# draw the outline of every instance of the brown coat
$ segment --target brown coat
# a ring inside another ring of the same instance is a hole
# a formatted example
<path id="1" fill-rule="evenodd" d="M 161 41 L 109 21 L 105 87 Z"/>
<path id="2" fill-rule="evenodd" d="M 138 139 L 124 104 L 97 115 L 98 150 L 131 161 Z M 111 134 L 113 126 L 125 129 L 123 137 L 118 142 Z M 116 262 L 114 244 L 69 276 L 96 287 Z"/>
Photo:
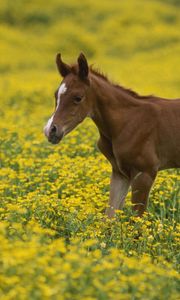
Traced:
<path id="1" fill-rule="evenodd" d="M 51 143 L 58 143 L 62 137 L 74 128 L 88 116 L 95 122 L 100 134 L 100 138 L 98 144 L 100 150 L 110 162 L 112 166 L 112 172 L 110 188 L 110 197 L 109 206 L 106 210 L 106 214 L 110 217 L 114 216 L 115 210 L 122 207 L 130 184 L 132 188 L 132 199 L 133 207 L 138 213 L 138 215 L 142 215 L 147 205 L 148 195 L 157 173 L 160 170 L 180 167 L 180 99 L 172 100 L 164 99 L 152 96 L 141 96 L 134 92 L 112 83 L 103 75 L 89 67 L 85 57 L 82 53 L 78 59 L 78 64 L 73 66 L 65 65 L 58 54 L 56 60 L 59 71 L 64 79 L 56 94 L 57 106 L 55 112 L 49 121 L 45 129 L 45 133 Z"/>

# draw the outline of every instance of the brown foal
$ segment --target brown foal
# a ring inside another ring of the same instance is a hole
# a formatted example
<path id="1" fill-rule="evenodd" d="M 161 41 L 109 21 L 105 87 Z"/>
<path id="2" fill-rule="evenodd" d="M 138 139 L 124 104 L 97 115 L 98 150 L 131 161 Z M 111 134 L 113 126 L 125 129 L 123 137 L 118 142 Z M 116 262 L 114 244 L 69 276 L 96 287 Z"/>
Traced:
<path id="1" fill-rule="evenodd" d="M 180 99 L 170 100 L 152 96 L 141 96 L 134 92 L 112 83 L 103 75 L 89 67 L 85 57 L 82 53 L 78 58 L 77 64 L 71 66 L 64 63 L 61 59 L 60 54 L 57 54 L 56 63 L 63 80 L 55 94 L 56 102 L 56 107 L 54 112 L 44 129 L 45 134 L 50 142 L 54 144 L 58 143 L 64 136 L 72 130 L 87 117 L 90 117 L 95 123 L 99 131 L 100 137 L 98 144 L 100 150 L 110 162 L 112 166 L 112 173 L 110 187 L 110 196 L 109 205 L 105 212 L 109 217 L 113 217 L 116 210 L 123 207 L 124 201 L 130 184 L 132 188 L 132 198 L 133 208 L 141 217 L 147 206 L 148 196 L 153 183 L 159 170 L 180 167 Z"/>

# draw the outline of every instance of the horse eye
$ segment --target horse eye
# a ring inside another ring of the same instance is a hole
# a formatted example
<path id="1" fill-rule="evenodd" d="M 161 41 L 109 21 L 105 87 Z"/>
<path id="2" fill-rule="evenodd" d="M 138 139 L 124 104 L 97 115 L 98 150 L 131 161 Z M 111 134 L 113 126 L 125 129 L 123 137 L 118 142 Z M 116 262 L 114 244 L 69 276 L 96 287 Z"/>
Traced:
<path id="1" fill-rule="evenodd" d="M 81 96 L 74 96 L 73 99 L 75 103 L 77 103 L 81 102 L 82 98 Z"/>

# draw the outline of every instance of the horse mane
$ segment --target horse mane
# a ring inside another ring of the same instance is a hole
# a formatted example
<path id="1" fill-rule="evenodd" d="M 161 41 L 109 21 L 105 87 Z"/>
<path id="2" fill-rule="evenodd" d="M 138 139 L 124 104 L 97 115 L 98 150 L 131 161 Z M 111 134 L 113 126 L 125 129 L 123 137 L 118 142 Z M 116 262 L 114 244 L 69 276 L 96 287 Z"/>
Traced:
<path id="1" fill-rule="evenodd" d="M 102 79 L 107 82 L 111 85 L 125 92 L 131 96 L 137 99 L 148 99 L 152 97 L 152 95 L 140 95 L 136 92 L 129 88 L 126 88 L 118 84 L 112 82 L 108 79 L 107 75 L 106 75 L 97 68 L 93 68 L 95 67 L 92 65 L 90 67 L 90 72 L 96 76 Z M 72 64 L 71 66 L 71 70 L 76 76 L 78 73 L 78 68 L 77 64 Z"/>
<path id="2" fill-rule="evenodd" d="M 153 96 L 151 95 L 140 95 L 136 92 L 129 88 L 126 88 L 118 84 L 116 84 L 110 81 L 107 76 L 98 69 L 93 67 L 94 66 L 90 66 L 90 71 L 95 75 L 98 77 L 99 77 L 109 83 L 115 87 L 120 89 L 120 90 L 125 92 L 129 94 L 131 96 L 135 97 L 137 99 L 147 99 Z"/>

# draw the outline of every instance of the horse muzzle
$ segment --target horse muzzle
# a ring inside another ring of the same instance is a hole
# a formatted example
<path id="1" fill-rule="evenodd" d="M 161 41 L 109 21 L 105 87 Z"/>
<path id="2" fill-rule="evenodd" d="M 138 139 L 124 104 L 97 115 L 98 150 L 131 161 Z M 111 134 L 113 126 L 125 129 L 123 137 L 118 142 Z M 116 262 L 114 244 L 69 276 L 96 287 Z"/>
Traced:
<path id="1" fill-rule="evenodd" d="M 59 130 L 57 126 L 53 124 L 49 129 L 48 127 L 48 131 L 46 127 L 44 131 L 44 132 L 46 136 L 47 137 L 49 142 L 53 144 L 58 144 L 60 142 L 64 135 L 64 132 Z"/>
<path id="2" fill-rule="evenodd" d="M 49 135 L 48 140 L 50 143 L 54 144 L 58 144 L 62 139 L 64 135 L 63 132 L 61 135 L 57 135 L 55 134 L 51 135 L 53 134 Z"/>

